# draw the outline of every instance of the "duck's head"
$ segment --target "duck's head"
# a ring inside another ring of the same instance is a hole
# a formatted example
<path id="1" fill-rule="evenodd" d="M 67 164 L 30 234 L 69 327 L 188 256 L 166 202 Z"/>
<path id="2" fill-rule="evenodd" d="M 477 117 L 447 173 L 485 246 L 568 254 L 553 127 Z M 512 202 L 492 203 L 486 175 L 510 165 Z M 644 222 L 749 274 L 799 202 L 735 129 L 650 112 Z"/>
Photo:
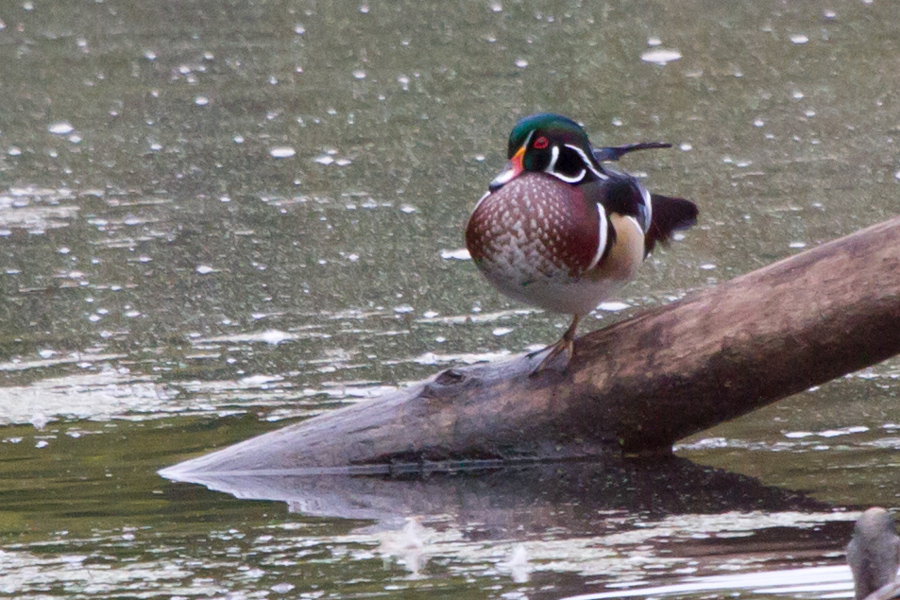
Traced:
<path id="1" fill-rule="evenodd" d="M 576 122 L 560 115 L 549 113 L 539 113 L 521 119 L 514 127 L 509 137 L 508 154 L 509 161 L 503 171 L 491 182 L 489 189 L 493 192 L 525 172 L 544 172 L 567 183 L 575 185 L 592 180 L 605 178 L 601 167 L 594 157 L 592 146 L 584 129 Z"/>

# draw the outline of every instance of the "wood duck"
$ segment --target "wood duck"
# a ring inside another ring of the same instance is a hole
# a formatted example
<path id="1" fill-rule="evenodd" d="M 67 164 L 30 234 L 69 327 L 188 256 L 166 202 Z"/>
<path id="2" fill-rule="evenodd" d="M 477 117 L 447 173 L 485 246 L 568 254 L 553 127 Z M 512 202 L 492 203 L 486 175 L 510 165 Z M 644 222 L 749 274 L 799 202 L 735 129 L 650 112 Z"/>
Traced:
<path id="1" fill-rule="evenodd" d="M 900 538 L 897 534 L 892 516 L 884 508 L 874 507 L 865 511 L 856 522 L 852 539 L 847 547 L 847 559 L 854 577 L 855 591 L 855 600 L 862 600 L 880 588 L 894 581 L 900 564 Z"/>
<path id="2" fill-rule="evenodd" d="M 569 362 L 574 354 L 574 339 L 579 320 L 635 276 L 638 268 L 657 242 L 666 241 L 674 231 L 694 225 L 699 211 L 691 201 L 650 194 L 635 177 L 603 166 L 600 162 L 617 160 L 630 151 L 671 146 L 660 142 L 594 149 L 581 125 L 561 115 L 540 113 L 521 119 L 510 133 L 507 165 L 489 185 L 489 190 L 476 204 L 466 228 L 466 245 L 476 265 L 492 285 L 510 298 L 555 312 L 573 315 L 572 323 L 557 343 L 547 347 L 550 351 L 532 374 L 542 371 L 563 351 Z"/>

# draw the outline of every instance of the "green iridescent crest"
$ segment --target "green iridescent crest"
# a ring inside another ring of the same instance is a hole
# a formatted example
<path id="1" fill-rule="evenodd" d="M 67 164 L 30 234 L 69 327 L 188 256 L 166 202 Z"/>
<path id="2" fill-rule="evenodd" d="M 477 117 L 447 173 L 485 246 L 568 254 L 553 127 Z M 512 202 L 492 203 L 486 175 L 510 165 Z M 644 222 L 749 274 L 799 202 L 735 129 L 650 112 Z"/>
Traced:
<path id="1" fill-rule="evenodd" d="M 554 141 L 579 147 L 589 153 L 591 146 L 587 135 L 580 125 L 567 117 L 550 113 L 539 113 L 520 119 L 510 133 L 508 149 L 508 159 L 512 157 L 525 143 L 532 132 L 538 132 Z"/>

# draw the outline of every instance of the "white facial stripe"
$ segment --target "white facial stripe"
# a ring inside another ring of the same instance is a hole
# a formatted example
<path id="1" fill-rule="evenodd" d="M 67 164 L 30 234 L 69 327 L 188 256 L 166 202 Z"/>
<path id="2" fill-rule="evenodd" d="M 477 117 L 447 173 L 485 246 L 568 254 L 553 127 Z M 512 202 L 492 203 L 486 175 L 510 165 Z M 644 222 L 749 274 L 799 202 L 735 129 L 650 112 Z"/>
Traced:
<path id="1" fill-rule="evenodd" d="M 599 222 L 599 226 L 598 247 L 594 257 L 589 265 L 587 269 L 588 271 L 594 268 L 600 261 L 605 251 L 607 243 L 608 231 L 609 224 L 604 207 L 599 203 L 597 203 Z"/>
<path id="2" fill-rule="evenodd" d="M 534 134 L 536 130 L 531 130 L 533 131 L 530 131 L 525 140 L 525 141 L 521 147 L 520 145 L 519 151 L 523 148 L 527 149 Z"/>
<path id="3" fill-rule="evenodd" d="M 597 170 L 588 156 L 584 152 L 581 148 L 566 143 L 566 147 L 578 153 L 586 167 L 599 179 L 603 180 L 608 179 L 608 176 Z"/>
<path id="4" fill-rule="evenodd" d="M 581 182 L 584 178 L 586 174 L 586 170 L 582 169 L 578 174 L 572 177 L 568 177 L 558 172 L 550 172 L 550 174 L 567 183 L 573 184 Z"/>
<path id="5" fill-rule="evenodd" d="M 560 155 L 560 150 L 558 146 L 554 145 L 551 150 L 551 160 L 546 169 L 545 172 L 556 177 L 561 180 L 567 183 L 572 184 L 580 183 L 586 175 L 586 170 L 582 169 L 577 175 L 571 177 L 555 171 L 555 168 Z"/>
<path id="6" fill-rule="evenodd" d="M 544 171 L 550 174 L 555 174 L 554 171 L 559 155 L 560 151 L 558 146 L 554 145 L 551 150 L 551 160 L 547 167 Z"/>

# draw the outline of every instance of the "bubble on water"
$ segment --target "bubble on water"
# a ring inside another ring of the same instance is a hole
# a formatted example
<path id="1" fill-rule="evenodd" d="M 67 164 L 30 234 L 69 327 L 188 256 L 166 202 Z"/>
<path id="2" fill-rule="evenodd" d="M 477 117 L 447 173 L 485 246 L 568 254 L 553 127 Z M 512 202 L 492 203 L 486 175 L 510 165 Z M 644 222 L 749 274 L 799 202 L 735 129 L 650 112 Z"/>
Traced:
<path id="1" fill-rule="evenodd" d="M 339 158 L 335 160 L 335 164 L 339 166 L 346 166 L 351 164 L 352 163 L 351 159 L 345 158 Z"/>
<path id="2" fill-rule="evenodd" d="M 517 544 L 513 549 L 508 558 L 498 565 L 509 571 L 512 580 L 516 583 L 526 583 L 530 578 L 531 567 L 529 564 L 528 555 L 524 544 Z"/>
<path id="3" fill-rule="evenodd" d="M 48 128 L 48 132 L 59 135 L 66 135 L 71 133 L 74 131 L 74 127 L 67 121 L 61 121 L 51 124 Z"/>
<path id="4" fill-rule="evenodd" d="M 151 50 L 146 50 L 143 57 L 149 61 L 153 61 L 156 60 L 158 56 L 157 53 Z"/>
<path id="5" fill-rule="evenodd" d="M 607 312 L 618 312 L 632 307 L 628 304 L 623 302 L 611 301 L 601 303 L 598 307 L 601 310 Z"/>
<path id="6" fill-rule="evenodd" d="M 41 449 L 47 447 L 50 443 L 45 440 L 40 440 L 35 444 L 35 448 Z"/>
<path id="7" fill-rule="evenodd" d="M 11 156 L 19 156 L 23 153 L 22 152 L 20 148 L 16 146 L 10 146 L 8 150 L 8 154 Z"/>
<path id="8" fill-rule="evenodd" d="M 280 158 L 278 159 L 289 158 L 295 156 L 296 152 L 294 148 L 289 146 L 281 146 L 277 147 L 274 147 L 269 150 L 270 155 L 274 158 Z"/>
<path id="9" fill-rule="evenodd" d="M 414 213 L 417 209 L 413 206 L 408 204 L 405 204 L 400 207 L 401 212 L 408 214 Z"/>
<path id="10" fill-rule="evenodd" d="M 470 260 L 471 256 L 469 252 L 466 248 L 459 248 L 461 249 L 449 250 L 440 250 L 440 258 L 447 260 Z"/>
<path id="11" fill-rule="evenodd" d="M 683 57 L 679 50 L 658 48 L 641 53 L 641 61 L 664 65 L 670 62 L 678 60 Z"/>
<path id="12" fill-rule="evenodd" d="M 790 37 L 790 41 L 795 44 L 806 44 L 809 40 L 808 36 L 801 34 L 791 34 Z"/>
<path id="13" fill-rule="evenodd" d="M 205 106 L 209 104 L 209 98 L 206 96 L 197 96 L 194 101 L 196 105 L 201 106 Z"/>
<path id="14" fill-rule="evenodd" d="M 711 263 L 704 263 L 699 266 L 700 269 L 705 270 L 713 270 L 717 268 L 715 264 Z"/>
<path id="15" fill-rule="evenodd" d="M 397 306 L 393 309 L 395 314 L 405 314 L 413 312 L 415 310 L 411 305 L 405 304 Z"/>
<path id="16" fill-rule="evenodd" d="M 491 7 L 492 12 L 502 12 L 503 8 L 502 4 L 500 2 L 494 1 L 496 2 L 492 2 Z"/>
<path id="17" fill-rule="evenodd" d="M 329 154 L 324 154 L 314 158 L 313 161 L 319 164 L 325 165 L 329 165 L 333 163 L 335 159 Z"/>
<path id="18" fill-rule="evenodd" d="M 662 40 L 658 37 L 653 36 L 647 39 L 647 45 L 651 47 L 654 47 L 659 46 L 662 44 Z"/>
<path id="19" fill-rule="evenodd" d="M 45 414 L 41 412 L 37 412 L 30 417 L 30 422 L 36 429 L 41 430 L 45 428 L 49 421 L 49 418 Z"/>
<path id="20" fill-rule="evenodd" d="M 210 266 L 206 265 L 201 265 L 197 267 L 196 268 L 196 272 L 203 275 L 208 274 L 214 272 L 214 268 Z"/>
<path id="21" fill-rule="evenodd" d="M 51 349 L 40 349 L 37 354 L 43 358 L 48 359 L 56 355 L 56 351 Z"/>
<path id="22" fill-rule="evenodd" d="M 688 143 L 684 143 L 680 144 L 679 148 L 683 151 L 689 151 L 693 148 L 692 144 Z"/>
<path id="23" fill-rule="evenodd" d="M 790 242 L 789 244 L 789 248 L 796 249 L 804 248 L 806 247 L 806 243 L 801 241 L 796 241 L 794 242 Z"/>
<path id="24" fill-rule="evenodd" d="M 243 136 L 239 135 L 235 135 L 232 139 L 236 144 L 240 144 L 244 143 L 245 139 Z"/>
<path id="25" fill-rule="evenodd" d="M 268 344 L 275 346 L 287 340 L 293 339 L 295 336 L 289 333 L 279 330 L 272 329 L 264 331 L 260 334 L 259 339 Z"/>
<path id="26" fill-rule="evenodd" d="M 306 33 L 306 27 L 302 24 L 299 23 L 294 25 L 293 30 L 297 35 L 302 35 Z"/>
<path id="27" fill-rule="evenodd" d="M 365 71 L 360 69 L 356 69 L 358 70 L 354 70 L 352 74 L 353 74 L 354 78 L 358 79 L 359 80 L 365 79 L 367 75 Z"/>
<path id="28" fill-rule="evenodd" d="M 520 58 L 515 61 L 514 65 L 520 68 L 524 68 L 528 66 L 529 62 L 524 58 Z"/>
<path id="29" fill-rule="evenodd" d="M 508 327 L 498 327 L 492 330 L 492 335 L 498 337 L 506 335 L 514 331 L 514 328 Z"/>
<path id="30" fill-rule="evenodd" d="M 836 437 L 858 433 L 865 433 L 869 431 L 869 428 L 865 426 L 851 426 L 843 428 L 816 432 L 817 436 L 828 438 Z"/>
<path id="31" fill-rule="evenodd" d="M 798 90 L 794 90 L 791 95 L 792 95 L 792 98 L 797 99 L 802 99 L 804 96 L 803 92 L 802 92 Z"/>

